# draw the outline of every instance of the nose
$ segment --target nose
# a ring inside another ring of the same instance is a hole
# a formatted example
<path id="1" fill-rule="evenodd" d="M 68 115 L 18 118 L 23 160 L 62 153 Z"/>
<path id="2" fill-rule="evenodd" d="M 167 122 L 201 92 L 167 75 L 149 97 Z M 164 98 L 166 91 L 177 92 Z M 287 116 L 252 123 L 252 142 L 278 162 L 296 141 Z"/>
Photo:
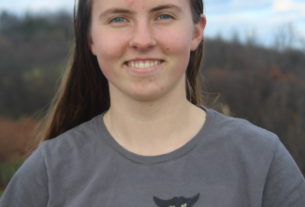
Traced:
<path id="1" fill-rule="evenodd" d="M 139 21 L 135 26 L 132 37 L 130 40 L 129 45 L 130 47 L 141 50 L 146 50 L 151 48 L 155 46 L 156 45 L 156 41 L 154 36 L 151 30 L 152 30 L 151 26 L 145 21 Z"/>

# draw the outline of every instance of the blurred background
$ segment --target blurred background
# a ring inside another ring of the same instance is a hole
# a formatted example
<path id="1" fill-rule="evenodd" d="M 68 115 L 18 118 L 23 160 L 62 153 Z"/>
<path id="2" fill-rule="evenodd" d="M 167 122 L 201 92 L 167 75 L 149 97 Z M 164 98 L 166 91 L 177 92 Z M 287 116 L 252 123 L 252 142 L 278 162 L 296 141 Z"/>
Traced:
<path id="1" fill-rule="evenodd" d="M 208 22 L 205 34 L 205 46 L 204 63 L 202 67 L 204 87 L 207 105 L 229 115 L 245 118 L 258 125 L 274 132 L 279 136 L 294 158 L 302 171 L 305 175 L 305 0 L 205 0 L 205 12 Z M 0 5 L 0 195 L 10 178 L 26 157 L 27 149 L 38 144 L 34 140 L 34 130 L 39 120 L 46 111 L 57 87 L 62 73 L 71 54 L 71 49 L 73 45 L 73 10 L 74 0 L 1 0 Z"/>

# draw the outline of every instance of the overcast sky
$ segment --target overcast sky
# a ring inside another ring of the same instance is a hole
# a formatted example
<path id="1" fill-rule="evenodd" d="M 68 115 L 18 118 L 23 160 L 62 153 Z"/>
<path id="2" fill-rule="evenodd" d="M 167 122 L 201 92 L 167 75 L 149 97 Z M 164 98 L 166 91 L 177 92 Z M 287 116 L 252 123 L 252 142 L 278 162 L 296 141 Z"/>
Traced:
<path id="1" fill-rule="evenodd" d="M 262 44 L 271 44 L 275 35 L 285 28 L 292 27 L 296 37 L 305 41 L 305 0 L 205 0 L 205 11 L 208 21 L 206 31 L 206 35 L 212 37 L 216 35 L 220 35 L 226 38 L 231 38 L 233 33 L 237 31 L 240 35 L 242 39 L 247 36 L 254 34 Z M 0 0 L 0 10 L 8 10 L 18 14 L 22 14 L 26 11 L 38 12 L 55 11 L 62 9 L 72 12 L 74 3 L 74 0 Z"/>

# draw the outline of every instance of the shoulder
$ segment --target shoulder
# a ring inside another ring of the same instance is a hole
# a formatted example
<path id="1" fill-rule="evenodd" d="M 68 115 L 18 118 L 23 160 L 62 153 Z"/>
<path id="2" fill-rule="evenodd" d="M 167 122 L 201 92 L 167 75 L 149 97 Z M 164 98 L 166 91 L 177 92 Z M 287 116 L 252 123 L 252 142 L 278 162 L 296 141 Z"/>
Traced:
<path id="1" fill-rule="evenodd" d="M 210 143 L 209 148 L 214 147 L 217 152 L 218 158 L 224 160 L 224 165 L 228 165 L 227 169 L 233 168 L 238 170 L 233 172 L 239 174 L 239 179 L 250 186 L 258 186 L 259 193 L 263 195 L 263 206 L 303 206 L 304 203 L 305 183 L 304 177 L 290 154 L 280 140 L 277 135 L 267 130 L 255 125 L 244 119 L 236 118 L 227 116 L 213 110 L 207 109 L 210 129 L 209 133 L 210 139 Z"/>
<path id="2" fill-rule="evenodd" d="M 87 143 L 94 140 L 94 139 L 98 133 L 99 128 L 99 124 L 102 124 L 102 115 L 97 115 L 91 119 L 69 130 L 58 136 L 43 142 L 44 145 L 52 145 L 53 147 L 59 145 L 59 146 L 63 144 L 64 143 L 70 145 L 76 145 L 83 146 L 83 144 Z"/>
<path id="3" fill-rule="evenodd" d="M 97 115 L 97 116 L 88 121 L 81 124 L 52 139 L 42 142 L 39 147 L 42 153 L 45 158 L 47 163 L 69 162 L 78 158 L 83 157 L 85 156 L 90 157 L 96 150 L 95 148 L 98 146 L 102 146 L 100 137 L 103 136 L 103 132 L 100 126 L 102 123 L 102 115 Z"/>
<path id="4" fill-rule="evenodd" d="M 248 121 L 244 119 L 227 116 L 211 109 L 206 109 L 207 113 L 207 129 L 210 142 L 219 148 L 221 148 L 222 152 L 226 153 L 230 156 L 233 156 L 243 160 L 246 163 L 255 163 L 257 159 L 261 160 L 265 164 L 270 164 L 277 149 L 280 141 L 277 135 L 261 127 L 255 125 Z"/>
<path id="5" fill-rule="evenodd" d="M 207 109 L 208 118 L 212 119 L 213 125 L 214 130 L 217 130 L 219 135 L 222 135 L 232 141 L 243 142 L 257 143 L 268 144 L 273 144 L 278 141 L 278 136 L 272 132 L 256 125 L 252 123 L 245 119 L 228 116 L 211 109 Z"/>

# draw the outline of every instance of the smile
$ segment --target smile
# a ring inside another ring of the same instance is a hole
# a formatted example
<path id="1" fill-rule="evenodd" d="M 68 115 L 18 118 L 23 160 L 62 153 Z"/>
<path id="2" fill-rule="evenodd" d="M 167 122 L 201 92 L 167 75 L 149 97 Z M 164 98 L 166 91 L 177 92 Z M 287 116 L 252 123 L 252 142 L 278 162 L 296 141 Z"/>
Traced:
<path id="1" fill-rule="evenodd" d="M 159 60 L 135 60 L 133 61 L 127 61 L 125 64 L 130 67 L 138 69 L 143 69 L 152 68 L 156 66 L 161 64 L 161 63 L 165 61 Z"/>

